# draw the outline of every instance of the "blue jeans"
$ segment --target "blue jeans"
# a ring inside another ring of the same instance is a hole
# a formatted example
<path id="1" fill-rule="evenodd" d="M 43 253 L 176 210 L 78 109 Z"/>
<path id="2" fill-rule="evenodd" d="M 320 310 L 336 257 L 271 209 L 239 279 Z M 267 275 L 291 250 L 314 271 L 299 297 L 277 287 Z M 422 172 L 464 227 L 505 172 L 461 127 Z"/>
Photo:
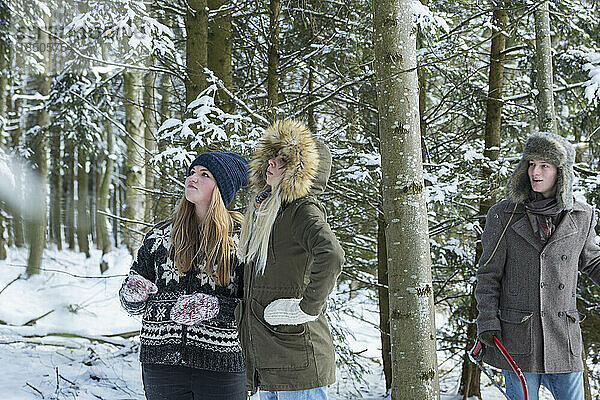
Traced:
<path id="1" fill-rule="evenodd" d="M 525 378 L 528 390 L 529 400 L 538 400 L 540 385 L 544 385 L 552 394 L 555 400 L 584 400 L 583 371 L 578 372 L 549 374 L 529 373 L 524 373 Z M 503 370 L 502 373 L 504 377 L 507 395 L 513 400 L 523 400 L 523 392 L 521 383 L 517 375 L 512 371 Z"/>
<path id="2" fill-rule="evenodd" d="M 142 376 L 144 389 L 147 400 L 247 400 L 247 394 L 245 386 L 245 372 L 217 372 L 180 366 L 149 364 L 142 364 Z"/>
<path id="3" fill-rule="evenodd" d="M 327 400 L 327 392 L 328 386 L 321 387 L 307 390 L 287 391 L 266 391 L 260 390 L 259 392 L 260 400 Z"/>

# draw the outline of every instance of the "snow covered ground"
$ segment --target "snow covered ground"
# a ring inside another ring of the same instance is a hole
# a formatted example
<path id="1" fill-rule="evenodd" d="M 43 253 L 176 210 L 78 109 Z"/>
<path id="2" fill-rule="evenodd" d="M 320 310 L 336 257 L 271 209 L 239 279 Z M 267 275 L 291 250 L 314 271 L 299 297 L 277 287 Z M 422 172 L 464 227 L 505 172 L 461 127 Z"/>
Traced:
<path id="1" fill-rule="evenodd" d="M 42 273 L 27 280 L 16 278 L 26 270 L 27 250 L 10 248 L 7 260 L 0 261 L 0 353 L 0 400 L 38 399 L 119 400 L 144 398 L 137 355 L 139 341 L 127 334 L 140 328 L 140 320 L 127 315 L 120 307 L 117 292 L 129 268 L 131 257 L 125 248 L 118 248 L 108 255 L 110 269 L 100 277 L 99 268 L 100 251 L 92 250 L 92 258 L 86 259 L 84 254 L 68 251 L 45 250 Z M 385 399 L 384 377 L 381 366 L 379 331 L 369 321 L 374 323 L 378 320 L 376 304 L 369 304 L 360 295 L 347 301 L 360 318 L 344 318 L 343 322 L 354 337 L 349 338 L 353 350 L 360 353 L 368 372 L 365 376 L 366 385 L 356 383 L 342 367 L 338 372 L 338 381 L 330 390 L 331 400 L 352 399 Z M 442 400 L 457 400 L 456 389 L 460 367 L 453 359 L 440 365 Z M 486 377 L 482 376 L 484 400 L 504 399 L 500 392 L 490 384 Z M 446 359 L 445 354 L 438 354 L 438 362 Z M 437 324 L 445 322 L 440 313 Z M 542 399 L 552 399 L 546 392 Z"/>

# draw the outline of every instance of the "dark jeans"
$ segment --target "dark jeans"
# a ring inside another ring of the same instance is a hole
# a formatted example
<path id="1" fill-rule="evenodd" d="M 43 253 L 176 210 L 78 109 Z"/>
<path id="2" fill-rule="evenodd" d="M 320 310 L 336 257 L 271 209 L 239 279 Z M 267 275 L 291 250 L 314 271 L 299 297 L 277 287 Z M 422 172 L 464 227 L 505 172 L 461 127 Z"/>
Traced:
<path id="1" fill-rule="evenodd" d="M 247 393 L 245 387 L 245 372 L 217 372 L 180 366 L 152 364 L 142 364 L 142 379 L 147 400 L 247 400 Z"/>

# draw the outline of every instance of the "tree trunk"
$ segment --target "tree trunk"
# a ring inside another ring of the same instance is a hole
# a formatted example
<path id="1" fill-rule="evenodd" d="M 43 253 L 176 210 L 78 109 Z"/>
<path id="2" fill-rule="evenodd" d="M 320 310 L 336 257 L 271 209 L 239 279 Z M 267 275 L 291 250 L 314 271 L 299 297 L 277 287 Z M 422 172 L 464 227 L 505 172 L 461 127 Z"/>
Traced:
<path id="1" fill-rule="evenodd" d="M 267 83 L 267 105 L 269 118 L 273 121 L 277 119 L 278 96 L 279 74 L 278 76 L 279 56 L 279 36 L 280 28 L 279 24 L 280 8 L 280 0 L 270 0 L 269 9 L 270 23 L 269 27 L 268 48 L 268 60 Z"/>
<path id="2" fill-rule="evenodd" d="M 74 250 L 75 248 L 75 210 L 74 191 L 75 187 L 74 183 L 75 179 L 75 142 L 71 139 L 67 138 L 65 141 L 64 158 L 65 173 L 63 178 L 64 182 L 63 196 L 64 200 L 64 229 L 65 241 L 67 244 L 69 249 Z"/>
<path id="3" fill-rule="evenodd" d="M 186 42 L 186 64 L 187 76 L 185 81 L 186 93 L 186 105 L 190 104 L 206 86 L 206 79 L 204 73 L 204 69 L 207 65 L 207 47 L 208 25 L 207 0 L 188 0 L 185 19 L 185 26 L 187 35 Z"/>
<path id="4" fill-rule="evenodd" d="M 114 162 L 113 159 L 114 143 L 112 127 L 108 121 L 105 121 L 105 141 L 107 146 L 101 183 L 98 193 L 97 210 L 104 212 L 110 212 L 109 207 L 109 203 L 110 195 L 109 191 L 112 181 L 112 177 L 114 170 L 113 166 Z M 107 216 L 97 211 L 96 216 L 96 222 L 98 227 L 99 241 L 101 245 L 102 255 L 100 266 L 101 273 L 104 273 L 108 268 L 108 264 L 104 256 L 112 250 L 112 244 L 110 236 L 108 232 Z"/>
<path id="5" fill-rule="evenodd" d="M 7 97 L 6 90 L 8 83 L 8 68 L 9 54 L 8 44 L 5 40 L 0 40 L 0 117 L 4 117 L 5 121 L 8 121 L 7 115 L 6 102 Z M 4 204 L 0 204 L 0 260 L 4 260 L 7 256 L 7 241 L 5 235 L 5 225 L 7 221 L 4 217 L 2 210 L 6 211 L 7 209 Z M 6 4 L 2 3 L 0 11 L 0 22 L 9 22 L 10 16 L 9 10 L 6 8 Z M 2 126 L 0 133 L 4 134 L 6 130 L 6 126 Z M 6 149 L 5 142 L 6 141 L 2 140 L 2 148 Z"/>
<path id="6" fill-rule="evenodd" d="M 126 130 L 128 134 L 126 140 L 126 170 L 125 201 L 124 218 L 139 221 L 144 218 L 145 210 L 145 196 L 138 187 L 143 187 L 145 183 L 145 171 L 143 167 L 145 160 L 144 146 L 145 142 L 143 116 L 141 108 L 143 102 L 142 73 L 138 71 L 125 72 L 124 83 L 125 111 L 126 119 Z M 131 253 L 136 250 L 143 238 L 134 231 L 142 229 L 140 224 L 124 222 L 123 240 Z"/>
<path id="7" fill-rule="evenodd" d="M 230 0 L 207 0 L 208 8 L 213 11 L 220 10 L 208 24 L 207 59 L 208 68 L 213 71 L 218 78 L 222 80 L 227 89 L 232 90 L 233 85 L 232 70 L 232 56 L 231 9 L 232 5 Z M 224 110 L 229 112 L 234 108 L 228 95 L 224 91 L 219 91 L 218 96 L 218 105 Z"/>
<path id="8" fill-rule="evenodd" d="M 427 97 L 426 88 L 426 70 L 422 67 L 418 67 L 419 100 L 420 131 L 421 133 L 422 158 L 423 162 L 427 162 L 428 158 L 428 154 L 425 139 L 427 136 L 427 126 L 424 117 L 426 109 L 426 101 Z M 425 47 L 423 33 L 420 27 L 417 32 L 417 49 L 421 49 Z M 428 6 L 428 0 L 421 0 L 421 2 L 424 6 Z"/>
<path id="9" fill-rule="evenodd" d="M 98 235 L 95 218 L 97 206 L 96 204 L 97 194 L 99 188 L 98 179 L 98 162 L 97 153 L 88 153 L 89 158 L 88 163 L 89 167 L 88 174 L 88 191 L 87 202 L 88 212 L 87 210 L 90 239 L 92 246 L 96 245 L 97 249 L 97 241 Z"/>
<path id="10" fill-rule="evenodd" d="M 389 301 L 389 292 L 387 288 L 388 284 L 388 272 L 387 253 L 385 231 L 386 228 L 385 217 L 383 213 L 378 213 L 377 258 L 378 256 L 378 282 L 381 286 L 378 287 L 379 312 L 380 320 L 379 324 L 381 337 L 382 349 L 383 371 L 384 371 L 386 392 L 390 391 L 392 384 L 392 364 L 390 334 Z"/>
<path id="11" fill-rule="evenodd" d="M 538 118 L 539 128 L 541 131 L 557 133 L 556 118 L 553 95 L 553 78 L 552 51 L 549 10 L 549 3 L 546 1 L 539 6 L 535 12 L 536 52 L 536 83 L 539 94 L 536 97 L 536 105 L 538 113 Z"/>
<path id="12" fill-rule="evenodd" d="M 38 130 L 32 134 L 30 148 L 32 151 L 32 158 L 35 165 L 35 169 L 34 173 L 39 180 L 35 185 L 28 185 L 31 189 L 29 201 L 33 202 L 32 213 L 28 219 L 29 254 L 26 272 L 28 276 L 39 273 L 43 255 L 43 250 L 45 246 L 47 179 L 48 171 L 46 151 L 47 146 L 46 133 L 46 127 L 49 122 L 49 115 L 45 103 L 46 100 L 42 100 L 42 106 L 38 112 L 36 125 Z M 44 60 L 45 71 L 39 74 L 36 78 L 37 91 L 43 96 L 48 96 L 50 85 L 47 75 L 49 68 L 48 51 L 42 53 Z M 49 37 L 41 28 L 38 32 L 38 43 L 41 48 L 48 48 Z"/>
<path id="13" fill-rule="evenodd" d="M 22 136 L 22 132 L 19 115 L 19 104 L 20 100 L 13 100 L 11 94 L 11 99 L 8 99 L 7 104 L 7 114 L 11 120 L 17 120 L 14 127 L 11 132 L 11 146 L 14 151 L 17 151 L 21 146 Z M 19 248 L 23 247 L 25 243 L 24 232 L 24 221 L 20 208 L 14 207 L 12 214 L 12 222 L 14 237 L 14 245 Z M 15 191 L 14 196 L 18 204 L 23 202 L 23 176 L 22 160 L 17 158 L 13 165 L 15 184 Z"/>
<path id="14" fill-rule="evenodd" d="M 113 199 L 111 206 L 112 206 L 112 213 L 115 217 L 111 219 L 112 225 L 113 239 L 116 247 L 120 244 L 119 239 L 120 226 L 119 221 L 116 217 L 120 215 L 119 199 L 120 201 L 121 185 L 119 184 L 114 186 L 113 195 L 112 199 Z M 120 173 L 118 164 L 115 168 L 115 173 Z"/>
<path id="15" fill-rule="evenodd" d="M 90 257 L 89 244 L 89 235 L 90 231 L 88 209 L 89 186 L 88 171 L 86 171 L 87 157 L 87 149 L 83 146 L 78 146 L 77 153 L 77 215 L 76 234 L 79 251 L 85 253 L 86 257 Z"/>
<path id="16" fill-rule="evenodd" d="M 411 0 L 374 0 L 375 58 L 380 133 L 381 143 L 383 207 L 387 224 L 385 233 L 387 247 L 392 358 L 392 399 L 439 399 L 439 389 L 436 352 L 434 310 L 426 204 L 424 187 L 419 116 L 415 28 Z"/>
<path id="17" fill-rule="evenodd" d="M 164 121 L 171 117 L 169 86 L 171 82 L 169 75 L 163 75 L 161 79 L 160 94 L 161 92 L 160 113 Z M 157 221 L 161 221 L 167 219 L 171 214 L 172 205 L 170 196 L 165 195 L 161 193 L 156 195 L 156 207 L 154 215 Z M 165 176 L 166 171 L 160 171 L 162 172 L 155 177 L 155 188 L 162 192 L 167 191 L 171 186 L 170 182 Z M 158 151 L 162 152 L 166 150 L 165 143 L 157 143 Z"/>
<path id="18" fill-rule="evenodd" d="M 61 219 L 62 209 L 61 205 L 62 197 L 61 154 L 61 138 L 59 130 L 54 129 L 50 135 L 50 174 L 49 178 L 50 188 L 50 220 L 49 229 L 51 241 L 56 244 L 58 250 L 62 250 L 62 232 Z"/>
<path id="19" fill-rule="evenodd" d="M 155 190 L 155 179 L 157 174 L 151 166 L 151 158 L 157 147 L 156 140 L 154 134 L 157 130 L 157 126 L 155 114 L 156 101 L 155 100 L 155 74 L 151 72 L 147 72 L 144 76 L 144 91 L 143 98 L 144 106 L 145 146 L 148 152 L 145 152 L 145 160 L 144 165 L 146 166 L 145 177 L 145 188 L 148 190 Z M 154 222 L 155 212 L 157 204 L 156 195 L 150 192 L 145 193 L 146 203 L 144 219 L 147 222 Z M 153 65 L 150 61 L 148 65 Z"/>
<path id="20" fill-rule="evenodd" d="M 502 32 L 507 24 L 507 15 L 503 1 L 498 1 L 494 4 L 493 17 L 493 23 L 495 27 L 491 43 L 489 77 L 489 87 L 486 112 L 484 163 L 482 170 L 482 180 L 492 176 L 497 172 L 489 168 L 489 162 L 498 160 L 501 142 L 501 130 L 502 100 L 504 77 L 504 52 L 506 45 L 506 37 Z M 460 392 L 465 400 L 474 396 L 481 399 L 480 380 L 481 376 L 480 371 L 469 359 L 468 352 L 477 338 L 477 328 L 475 323 L 470 323 L 467 327 L 467 343 L 463 357 Z M 497 201 L 496 194 L 499 186 L 499 182 L 495 181 L 481 187 L 480 200 L 478 215 L 480 216 L 479 223 L 481 227 L 485 226 L 485 217 L 488 211 Z M 470 302 L 467 321 L 475 321 L 477 314 L 476 300 L 474 296 L 474 284 L 470 294 Z M 476 264 L 482 253 L 481 236 L 479 233 L 476 242 Z"/>

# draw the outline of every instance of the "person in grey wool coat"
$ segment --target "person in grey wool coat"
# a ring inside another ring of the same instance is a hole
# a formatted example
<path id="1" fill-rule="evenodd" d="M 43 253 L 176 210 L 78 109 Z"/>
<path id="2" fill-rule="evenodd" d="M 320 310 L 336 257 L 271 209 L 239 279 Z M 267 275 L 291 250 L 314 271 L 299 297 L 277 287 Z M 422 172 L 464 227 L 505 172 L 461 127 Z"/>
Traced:
<path id="1" fill-rule="evenodd" d="M 557 400 L 583 400 L 583 380 L 582 341 L 580 323 L 584 317 L 576 308 L 576 289 L 579 270 L 589 276 L 596 284 L 600 284 L 600 249 L 595 242 L 596 218 L 592 207 L 573 198 L 572 187 L 575 150 L 567 140 L 556 134 L 536 133 L 528 138 L 520 161 L 507 184 L 507 197 L 489 210 L 482 238 L 483 253 L 479 261 L 475 294 L 478 308 L 477 328 L 480 341 L 486 345 L 484 361 L 503 370 L 507 394 L 512 399 L 523 399 L 523 394 L 519 379 L 493 344 L 494 335 L 500 340 L 524 372 L 530 399 L 537 399 L 540 385 L 546 386 Z"/>

